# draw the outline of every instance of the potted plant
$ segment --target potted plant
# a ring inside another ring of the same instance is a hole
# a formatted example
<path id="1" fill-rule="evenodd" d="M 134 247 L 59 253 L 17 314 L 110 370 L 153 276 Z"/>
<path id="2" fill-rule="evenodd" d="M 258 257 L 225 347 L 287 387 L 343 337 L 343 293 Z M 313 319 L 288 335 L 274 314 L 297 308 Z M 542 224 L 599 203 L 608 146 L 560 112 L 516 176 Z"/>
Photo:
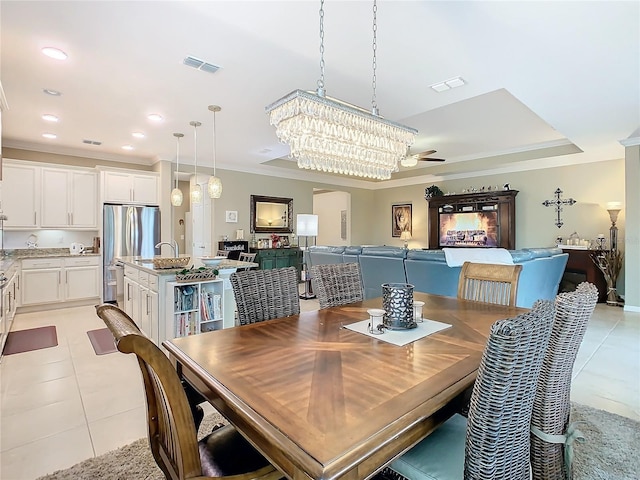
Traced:
<path id="1" fill-rule="evenodd" d="M 433 186 L 427 187 L 425 189 L 425 199 L 429 199 L 435 196 L 443 196 L 444 192 L 437 186 L 435 185 L 431 185 Z"/>
<path id="2" fill-rule="evenodd" d="M 614 306 L 619 305 L 618 296 L 616 290 L 617 279 L 622 268 L 624 255 L 623 252 L 617 249 L 610 250 L 600 253 L 600 252 L 592 254 L 592 259 L 597 267 L 602 271 L 607 285 L 607 297 L 606 304 Z"/>

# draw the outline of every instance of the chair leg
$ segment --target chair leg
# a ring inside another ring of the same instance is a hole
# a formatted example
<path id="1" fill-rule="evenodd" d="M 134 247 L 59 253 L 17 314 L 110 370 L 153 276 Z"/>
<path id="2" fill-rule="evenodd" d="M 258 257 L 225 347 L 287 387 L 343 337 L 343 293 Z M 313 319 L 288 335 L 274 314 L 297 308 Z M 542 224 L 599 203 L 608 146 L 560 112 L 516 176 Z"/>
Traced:
<path id="1" fill-rule="evenodd" d="M 190 384 L 184 380 L 181 381 L 184 391 L 185 391 L 194 420 L 195 427 L 197 432 L 202 421 L 204 416 L 204 412 L 202 408 L 199 404 L 207 402 L 207 399 L 203 396 L 194 388 Z"/>

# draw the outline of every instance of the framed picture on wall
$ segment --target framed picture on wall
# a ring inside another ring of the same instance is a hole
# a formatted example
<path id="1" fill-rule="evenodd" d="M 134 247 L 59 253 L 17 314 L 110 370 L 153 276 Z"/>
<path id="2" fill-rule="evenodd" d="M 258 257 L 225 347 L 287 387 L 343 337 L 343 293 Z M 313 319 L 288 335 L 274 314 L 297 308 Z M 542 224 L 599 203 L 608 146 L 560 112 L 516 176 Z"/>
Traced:
<path id="1" fill-rule="evenodd" d="M 225 213 L 225 217 L 226 223 L 237 223 L 238 221 L 238 212 L 236 211 L 226 211 Z"/>
<path id="2" fill-rule="evenodd" d="M 405 231 L 412 233 L 412 206 L 411 202 L 406 204 L 392 204 L 392 237 L 400 237 L 402 232 Z"/>

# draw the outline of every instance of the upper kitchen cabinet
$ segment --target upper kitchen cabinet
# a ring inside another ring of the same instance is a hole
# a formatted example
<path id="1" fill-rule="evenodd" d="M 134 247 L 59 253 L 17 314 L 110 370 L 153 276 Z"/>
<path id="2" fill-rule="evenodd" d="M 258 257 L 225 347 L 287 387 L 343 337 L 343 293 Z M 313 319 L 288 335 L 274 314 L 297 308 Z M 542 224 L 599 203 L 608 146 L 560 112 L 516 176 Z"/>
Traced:
<path id="1" fill-rule="evenodd" d="M 158 192 L 159 175 L 157 173 L 117 171 L 102 171 L 102 198 L 104 202 L 131 203 L 150 205 L 159 205 Z"/>
<path id="2" fill-rule="evenodd" d="M 98 211 L 97 204 L 98 197 L 97 186 L 97 173 L 90 171 L 71 170 L 54 168 L 43 168 L 41 174 L 42 181 L 41 228 L 52 228 L 97 229 L 97 216 Z"/>
<path id="3" fill-rule="evenodd" d="M 40 168 L 34 166 L 11 164 L 4 162 L 3 170 L 2 211 L 7 218 L 4 222 L 4 228 L 33 228 L 39 226 L 40 194 Z"/>

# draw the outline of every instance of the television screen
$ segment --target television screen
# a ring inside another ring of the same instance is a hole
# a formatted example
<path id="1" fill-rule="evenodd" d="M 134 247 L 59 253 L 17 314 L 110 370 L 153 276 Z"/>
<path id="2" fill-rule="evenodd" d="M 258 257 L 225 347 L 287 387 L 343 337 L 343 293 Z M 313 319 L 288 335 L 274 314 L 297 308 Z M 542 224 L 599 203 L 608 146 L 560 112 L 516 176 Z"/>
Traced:
<path id="1" fill-rule="evenodd" d="M 440 213 L 439 218 L 439 247 L 499 247 L 498 211 L 487 211 L 485 212 L 468 212 Z"/>

